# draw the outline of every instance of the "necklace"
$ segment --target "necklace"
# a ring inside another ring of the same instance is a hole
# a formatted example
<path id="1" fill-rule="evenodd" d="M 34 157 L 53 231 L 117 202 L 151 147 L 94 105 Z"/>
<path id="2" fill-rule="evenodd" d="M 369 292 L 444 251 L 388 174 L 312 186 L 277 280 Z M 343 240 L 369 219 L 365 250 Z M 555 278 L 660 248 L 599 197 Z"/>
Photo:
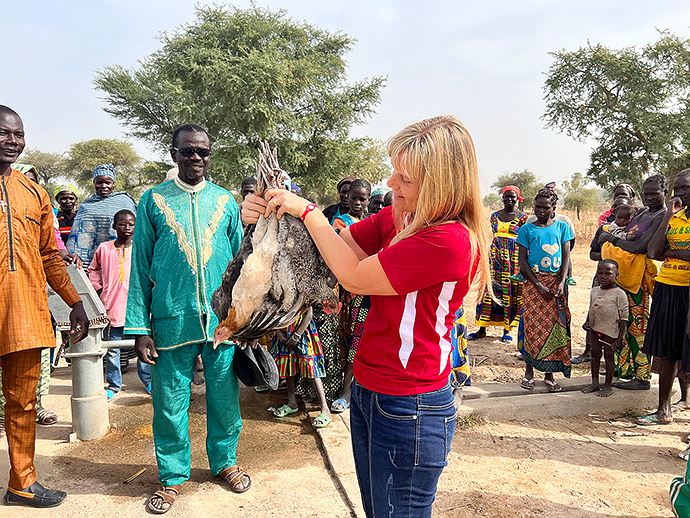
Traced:
<path id="1" fill-rule="evenodd" d="M 126 249 L 123 245 L 121 249 L 114 245 L 117 255 L 118 261 L 120 266 L 119 275 L 119 279 L 120 283 L 124 283 L 125 264 L 126 258 Z M 120 254 L 120 250 L 123 252 Z"/>

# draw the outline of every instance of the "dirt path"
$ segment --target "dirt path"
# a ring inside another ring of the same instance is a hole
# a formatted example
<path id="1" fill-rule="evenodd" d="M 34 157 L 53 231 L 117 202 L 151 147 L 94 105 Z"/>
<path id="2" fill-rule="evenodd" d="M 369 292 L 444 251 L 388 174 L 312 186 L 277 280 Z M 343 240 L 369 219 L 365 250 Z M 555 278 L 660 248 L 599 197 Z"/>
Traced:
<path id="1" fill-rule="evenodd" d="M 690 430 L 690 412 L 677 414 L 674 423 L 668 426 L 640 427 L 634 424 L 634 417 L 645 410 L 632 408 L 624 415 L 592 415 L 575 418 L 558 418 L 520 422 L 481 421 L 475 424 L 470 418 L 468 429 L 457 428 L 448 464 L 440 481 L 435 510 L 437 516 L 460 517 L 488 516 L 498 518 L 557 517 L 671 517 L 668 493 L 671 478 L 684 474 L 685 464 L 676 455 L 685 448 L 685 440 Z M 469 342 L 473 383 L 518 381 L 523 375 L 524 363 L 515 358 L 515 345 L 500 342 L 500 329 L 489 329 L 492 338 Z M 574 270 L 578 285 L 571 289 L 569 298 L 572 315 L 573 355 L 584 349 L 584 333 L 581 327 L 586 315 L 591 281 L 595 268 L 585 247 L 575 249 Z M 469 299 L 466 305 L 470 330 L 474 330 L 474 301 Z M 573 375 L 588 375 L 589 365 L 574 367 Z"/>

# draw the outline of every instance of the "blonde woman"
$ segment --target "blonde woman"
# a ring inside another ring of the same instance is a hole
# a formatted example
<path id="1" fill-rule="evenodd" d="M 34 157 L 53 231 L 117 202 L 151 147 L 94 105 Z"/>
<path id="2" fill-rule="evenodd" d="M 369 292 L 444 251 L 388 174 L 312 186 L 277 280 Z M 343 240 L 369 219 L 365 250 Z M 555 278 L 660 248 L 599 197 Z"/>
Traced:
<path id="1" fill-rule="evenodd" d="M 388 150 L 395 171 L 387 183 L 394 193 L 394 204 L 336 234 L 323 214 L 306 200 L 284 191 L 268 190 L 264 199 L 246 197 L 242 217 L 250 224 L 258 219 L 258 212 L 288 214 L 302 219 L 331 270 L 348 291 L 371 295 L 371 308 L 355 359 L 350 418 L 356 468 L 366 516 L 430 516 L 438 479 L 445 466 L 455 427 L 455 410 L 449 381 L 451 344 L 450 337 L 454 316 L 473 282 L 483 291 L 490 278 L 488 259 L 489 231 L 481 199 L 475 150 L 470 134 L 461 122 L 451 116 L 440 116 L 410 125 L 389 141 Z"/>

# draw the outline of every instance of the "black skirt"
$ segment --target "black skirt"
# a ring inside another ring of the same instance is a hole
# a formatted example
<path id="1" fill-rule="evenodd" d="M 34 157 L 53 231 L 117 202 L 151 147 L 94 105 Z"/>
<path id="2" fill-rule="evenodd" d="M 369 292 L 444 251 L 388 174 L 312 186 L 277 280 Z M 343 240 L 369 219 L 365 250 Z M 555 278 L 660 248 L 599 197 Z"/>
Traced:
<path id="1" fill-rule="evenodd" d="M 665 358 L 672 363 L 682 360 L 690 365 L 690 341 L 685 331 L 688 314 L 689 288 L 685 286 L 668 285 L 660 282 L 656 282 L 653 291 L 651 308 L 642 352 L 652 356 Z"/>

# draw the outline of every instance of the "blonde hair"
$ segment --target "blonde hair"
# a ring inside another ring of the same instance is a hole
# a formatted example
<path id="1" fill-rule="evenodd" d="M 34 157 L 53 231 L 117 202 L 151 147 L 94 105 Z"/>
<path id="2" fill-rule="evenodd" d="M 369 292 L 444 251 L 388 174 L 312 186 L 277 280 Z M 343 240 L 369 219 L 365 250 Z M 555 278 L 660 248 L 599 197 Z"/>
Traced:
<path id="1" fill-rule="evenodd" d="M 388 152 L 395 170 L 420 185 L 415 214 L 394 212 L 398 233 L 391 243 L 395 243 L 413 235 L 423 228 L 436 226 L 451 222 L 459 222 L 469 229 L 472 255 L 479 252 L 479 265 L 473 282 L 481 293 L 485 288 L 492 294 L 489 261 L 489 249 L 491 237 L 486 210 L 482 202 L 477 161 L 473 141 L 466 127 L 454 117 L 446 115 L 431 118 L 409 125 L 388 141 Z"/>

